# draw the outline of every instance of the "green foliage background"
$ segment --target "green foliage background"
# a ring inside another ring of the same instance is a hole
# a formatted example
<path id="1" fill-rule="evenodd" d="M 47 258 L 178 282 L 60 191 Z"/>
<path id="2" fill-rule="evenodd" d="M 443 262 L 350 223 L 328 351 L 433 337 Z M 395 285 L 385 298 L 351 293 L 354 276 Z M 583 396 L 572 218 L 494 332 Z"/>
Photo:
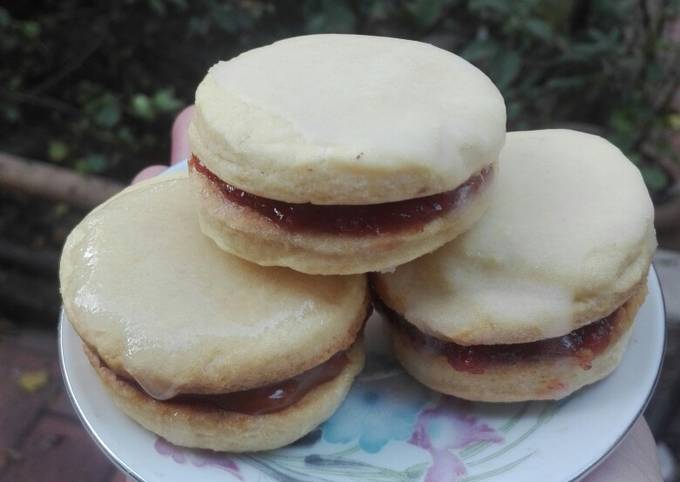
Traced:
<path id="1" fill-rule="evenodd" d="M 667 170 L 656 160 L 673 158 L 664 132 L 680 128 L 680 115 L 670 105 L 678 86 L 680 60 L 678 44 L 669 42 L 668 26 L 677 25 L 678 1 L 608 0 L 310 0 L 299 1 L 131 0 L 104 2 L 77 0 L 19 1 L 0 8 L 0 149 L 33 158 L 45 159 L 83 171 L 127 179 L 143 165 L 167 160 L 170 124 L 178 109 L 192 101 L 194 89 L 210 65 L 248 49 L 289 36 L 321 32 L 347 32 L 404 37 L 427 41 L 458 53 L 483 69 L 499 86 L 507 101 L 510 130 L 568 125 L 601 133 L 617 144 L 640 166 L 649 186 L 658 196 L 668 184 Z"/>

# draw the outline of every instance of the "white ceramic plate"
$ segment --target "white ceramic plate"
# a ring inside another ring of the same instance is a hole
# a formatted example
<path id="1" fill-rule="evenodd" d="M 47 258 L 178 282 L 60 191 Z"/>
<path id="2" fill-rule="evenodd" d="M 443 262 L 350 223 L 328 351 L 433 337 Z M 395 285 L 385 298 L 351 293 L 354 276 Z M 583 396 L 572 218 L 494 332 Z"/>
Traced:
<path id="1" fill-rule="evenodd" d="M 628 349 L 620 366 L 610 377 L 560 402 L 538 402 L 511 404 L 489 404 L 464 402 L 429 391 L 408 377 L 391 358 L 382 334 L 379 316 L 374 314 L 367 325 L 366 338 L 368 351 L 367 366 L 358 378 L 345 402 L 332 418 L 311 434 L 292 446 L 266 453 L 235 455 L 185 449 L 172 446 L 139 426 L 119 411 L 108 396 L 82 351 L 79 339 L 65 315 L 61 316 L 59 340 L 62 371 L 69 396 L 81 420 L 101 449 L 128 475 L 142 482 L 231 481 L 386 481 L 466 482 L 479 481 L 571 481 L 583 476 L 615 448 L 645 407 L 654 388 L 663 358 L 665 326 L 663 298 L 654 269 L 648 277 L 649 294 L 639 313 Z"/>

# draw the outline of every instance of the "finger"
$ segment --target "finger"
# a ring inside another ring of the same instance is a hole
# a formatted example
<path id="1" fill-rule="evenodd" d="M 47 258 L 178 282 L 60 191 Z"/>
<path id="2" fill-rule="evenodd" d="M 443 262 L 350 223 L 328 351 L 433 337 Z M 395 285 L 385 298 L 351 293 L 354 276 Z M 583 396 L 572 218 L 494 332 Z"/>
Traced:
<path id="1" fill-rule="evenodd" d="M 166 170 L 169 166 L 161 165 L 152 165 L 145 168 L 136 175 L 130 184 L 134 184 L 141 181 L 155 176 Z"/>
<path id="2" fill-rule="evenodd" d="M 172 127 L 171 136 L 171 156 L 170 163 L 173 165 L 186 159 L 190 156 L 190 149 L 188 139 L 188 127 L 195 107 L 192 105 L 187 107 L 176 117 Z"/>
<path id="3" fill-rule="evenodd" d="M 656 455 L 655 442 L 646 421 L 642 417 L 639 418 L 621 443 L 583 482 L 662 482 L 659 465 Z"/>

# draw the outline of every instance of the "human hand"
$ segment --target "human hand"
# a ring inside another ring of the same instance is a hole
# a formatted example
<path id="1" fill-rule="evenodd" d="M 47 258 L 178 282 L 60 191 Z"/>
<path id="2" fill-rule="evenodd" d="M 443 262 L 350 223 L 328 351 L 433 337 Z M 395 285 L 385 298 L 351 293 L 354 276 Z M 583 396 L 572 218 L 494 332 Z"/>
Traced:
<path id="1" fill-rule="evenodd" d="M 656 453 L 656 446 L 651 432 L 644 418 L 640 417 L 635 423 L 622 442 L 590 475 L 585 478 L 582 482 L 662 482 L 659 465 Z"/>

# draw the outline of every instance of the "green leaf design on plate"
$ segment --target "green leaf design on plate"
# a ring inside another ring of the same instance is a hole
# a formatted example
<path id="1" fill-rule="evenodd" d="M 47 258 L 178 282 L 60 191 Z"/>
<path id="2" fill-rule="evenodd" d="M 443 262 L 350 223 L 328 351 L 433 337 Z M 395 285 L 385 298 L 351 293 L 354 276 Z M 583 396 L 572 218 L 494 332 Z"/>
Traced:
<path id="1" fill-rule="evenodd" d="M 533 425 L 526 431 L 516 439 L 502 448 L 481 459 L 471 462 L 466 463 L 467 468 L 479 465 L 492 460 L 505 453 L 506 453 L 514 448 L 526 439 L 548 421 L 549 421 L 559 408 L 556 404 L 549 404 L 544 407 L 535 424 Z"/>
<path id="2" fill-rule="evenodd" d="M 517 412 L 502 426 L 497 430 L 506 434 L 519 422 L 526 413 L 532 402 L 528 402 L 522 404 Z M 461 451 L 459 455 L 464 461 L 469 458 L 473 457 L 492 445 L 492 443 L 486 441 L 481 442 L 469 446 Z"/>
<path id="3" fill-rule="evenodd" d="M 485 472 L 476 475 L 462 478 L 460 482 L 474 482 L 491 478 L 506 472 L 510 470 L 518 465 L 525 460 L 529 458 L 535 454 L 535 451 L 534 451 L 512 462 L 498 468 Z"/>

